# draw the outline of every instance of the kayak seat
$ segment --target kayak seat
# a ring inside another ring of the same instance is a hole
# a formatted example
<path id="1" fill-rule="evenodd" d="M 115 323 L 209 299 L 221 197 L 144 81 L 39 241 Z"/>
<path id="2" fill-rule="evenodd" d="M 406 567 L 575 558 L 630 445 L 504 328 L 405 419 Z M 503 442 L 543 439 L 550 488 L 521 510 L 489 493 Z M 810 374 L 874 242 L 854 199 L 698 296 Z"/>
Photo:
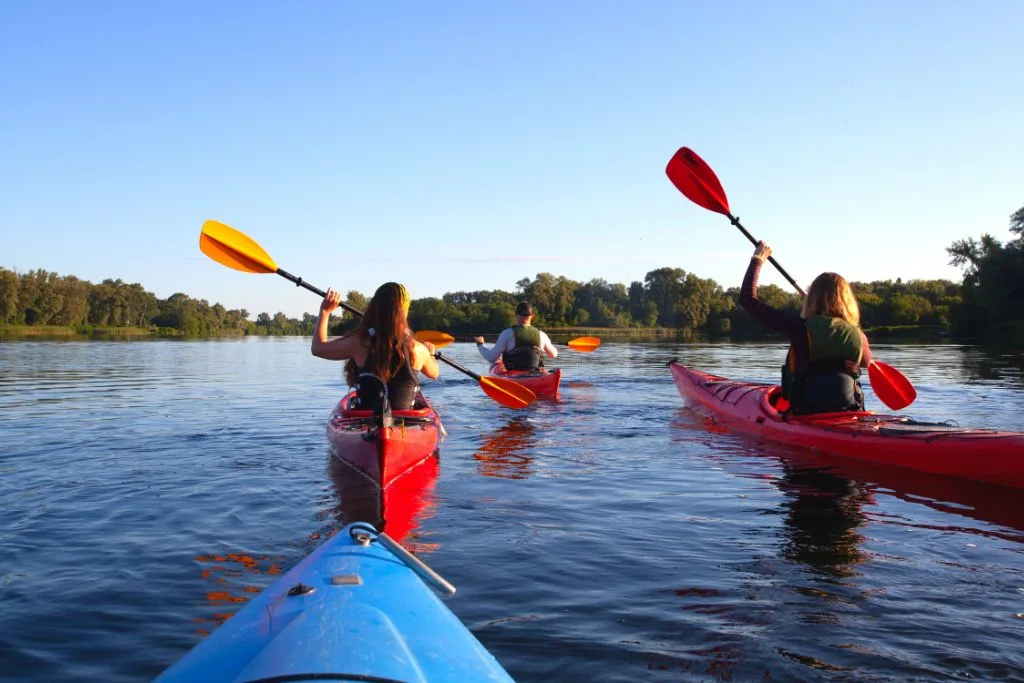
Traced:
<path id="1" fill-rule="evenodd" d="M 392 410 L 392 416 L 410 419 L 425 418 L 432 418 L 432 410 L 421 393 L 417 392 L 413 408 L 405 410 Z M 376 413 L 372 410 L 361 408 L 356 392 L 351 392 L 345 399 L 342 417 L 353 419 L 364 419 L 373 418 Z"/>

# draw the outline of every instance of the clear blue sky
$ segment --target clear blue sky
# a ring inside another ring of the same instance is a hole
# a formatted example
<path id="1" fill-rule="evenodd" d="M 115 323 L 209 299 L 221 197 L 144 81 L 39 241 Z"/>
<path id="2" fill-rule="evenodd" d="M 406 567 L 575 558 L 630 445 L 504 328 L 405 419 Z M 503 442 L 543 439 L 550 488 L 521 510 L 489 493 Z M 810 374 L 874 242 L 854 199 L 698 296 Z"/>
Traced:
<path id="1" fill-rule="evenodd" d="M 678 146 L 689 145 L 714 167 L 746 228 L 774 246 L 776 259 L 804 286 L 821 270 L 835 270 L 854 280 L 960 277 L 944 252 L 952 241 L 989 232 L 1006 239 L 1009 214 L 1024 205 L 1024 1 L 710 2 L 675 1 L 359 2 L 38 1 L 0 3 L 0 265 L 21 271 L 40 268 L 97 282 L 108 277 L 141 283 L 162 298 L 179 291 L 233 308 L 300 315 L 317 307 L 316 297 L 274 276 L 244 275 L 213 263 L 197 249 L 202 221 L 214 217 L 251 235 L 286 269 L 319 286 L 372 293 L 383 280 L 401 280 L 416 298 L 461 290 L 506 289 L 540 272 L 627 284 L 662 266 L 680 267 L 728 286 L 738 285 L 752 247 L 724 218 L 692 205 L 665 179 L 664 166 Z M 764 281 L 786 284 L 766 269 Z"/>

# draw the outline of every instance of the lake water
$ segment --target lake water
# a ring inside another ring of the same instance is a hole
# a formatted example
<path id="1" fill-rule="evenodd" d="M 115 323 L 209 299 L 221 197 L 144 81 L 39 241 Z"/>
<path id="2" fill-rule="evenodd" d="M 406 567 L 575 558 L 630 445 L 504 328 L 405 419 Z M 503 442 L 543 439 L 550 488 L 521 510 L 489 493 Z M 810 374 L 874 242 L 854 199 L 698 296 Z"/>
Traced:
<path id="1" fill-rule="evenodd" d="M 557 362 L 564 370 L 563 398 L 516 412 L 496 405 L 468 378 L 442 365 L 442 380 L 424 385 L 448 430 L 437 467 L 423 470 L 409 501 L 384 501 L 388 529 L 459 589 L 448 604 L 518 681 L 1024 681 L 1024 495 L 1019 491 L 892 469 L 837 462 L 813 453 L 710 429 L 681 403 L 665 364 L 671 357 L 717 374 L 750 379 L 775 379 L 785 351 L 781 344 L 607 344 L 591 355 L 565 351 Z M 305 338 L 251 338 L 213 341 L 0 342 L 0 681 L 143 681 L 152 678 L 342 524 L 365 514 L 367 494 L 329 457 L 323 424 L 342 391 L 341 364 L 311 358 Z M 920 396 L 907 415 L 1024 432 L 1021 359 L 966 346 L 874 346 L 875 354 L 912 378 Z M 445 353 L 481 373 L 486 366 L 471 345 L 454 345 Z M 882 409 L 869 390 L 869 408 Z"/>

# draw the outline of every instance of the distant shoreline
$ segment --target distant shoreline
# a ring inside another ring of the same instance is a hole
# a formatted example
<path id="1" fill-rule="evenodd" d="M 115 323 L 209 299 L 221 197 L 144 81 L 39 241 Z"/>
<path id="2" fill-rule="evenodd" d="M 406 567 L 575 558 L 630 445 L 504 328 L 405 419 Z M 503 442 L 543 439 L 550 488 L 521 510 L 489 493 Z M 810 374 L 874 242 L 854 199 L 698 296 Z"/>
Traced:
<path id="1" fill-rule="evenodd" d="M 163 339 L 193 339 L 253 336 L 299 336 L 308 338 L 309 335 L 246 335 L 241 331 L 211 335 L 187 335 L 180 330 L 172 328 L 34 326 L 30 325 L 0 325 L 0 340 L 96 340 L 156 338 Z M 685 341 L 708 340 L 750 341 L 783 340 L 780 335 L 769 332 L 755 335 L 706 334 L 687 329 L 570 327 L 566 328 L 544 328 L 555 343 L 562 343 L 578 336 L 599 336 L 605 341 L 633 342 L 674 340 Z M 928 326 L 867 328 L 868 339 L 937 342 L 953 341 L 947 329 Z M 470 342 L 477 334 L 455 334 L 457 342 Z M 975 339 L 957 339 L 962 342 L 977 343 Z M 479 334 L 495 336 L 498 331 Z"/>

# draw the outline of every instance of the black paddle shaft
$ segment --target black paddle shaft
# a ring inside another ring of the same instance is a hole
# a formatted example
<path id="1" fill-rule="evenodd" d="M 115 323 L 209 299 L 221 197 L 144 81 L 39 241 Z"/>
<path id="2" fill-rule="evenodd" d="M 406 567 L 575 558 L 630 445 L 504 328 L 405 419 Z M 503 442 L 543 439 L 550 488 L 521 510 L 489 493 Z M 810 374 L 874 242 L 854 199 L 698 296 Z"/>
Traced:
<path id="1" fill-rule="evenodd" d="M 326 297 L 327 293 L 305 281 L 300 277 L 294 275 L 278 267 L 276 273 L 294 283 L 298 286 L 303 287 L 312 292 L 322 297 Z M 436 351 L 435 357 L 479 382 L 483 379 L 480 375 L 466 368 L 437 352 Z M 341 301 L 340 306 L 345 310 L 357 316 L 362 316 L 363 312 Z"/>
<path id="2" fill-rule="evenodd" d="M 294 283 L 298 286 L 303 287 L 312 292 L 322 297 L 326 297 L 327 293 L 305 281 L 300 277 L 293 275 L 282 269 L 278 268 L 275 273 Z M 340 307 L 352 314 L 359 317 L 363 317 L 363 312 L 343 302 L 339 302 Z"/>
<path id="3" fill-rule="evenodd" d="M 439 352 L 435 352 L 435 358 L 445 363 L 471 377 L 479 382 L 483 379 L 480 375 L 466 368 L 443 355 Z"/>
<path id="4" fill-rule="evenodd" d="M 768 260 L 792 285 L 802 297 L 806 296 L 805 292 L 779 263 L 773 257 L 769 256 Z M 759 242 L 750 234 L 740 222 L 738 217 L 734 216 L 729 212 L 727 215 L 730 220 L 731 224 L 738 228 L 748 239 L 753 244 L 757 246 Z"/>

